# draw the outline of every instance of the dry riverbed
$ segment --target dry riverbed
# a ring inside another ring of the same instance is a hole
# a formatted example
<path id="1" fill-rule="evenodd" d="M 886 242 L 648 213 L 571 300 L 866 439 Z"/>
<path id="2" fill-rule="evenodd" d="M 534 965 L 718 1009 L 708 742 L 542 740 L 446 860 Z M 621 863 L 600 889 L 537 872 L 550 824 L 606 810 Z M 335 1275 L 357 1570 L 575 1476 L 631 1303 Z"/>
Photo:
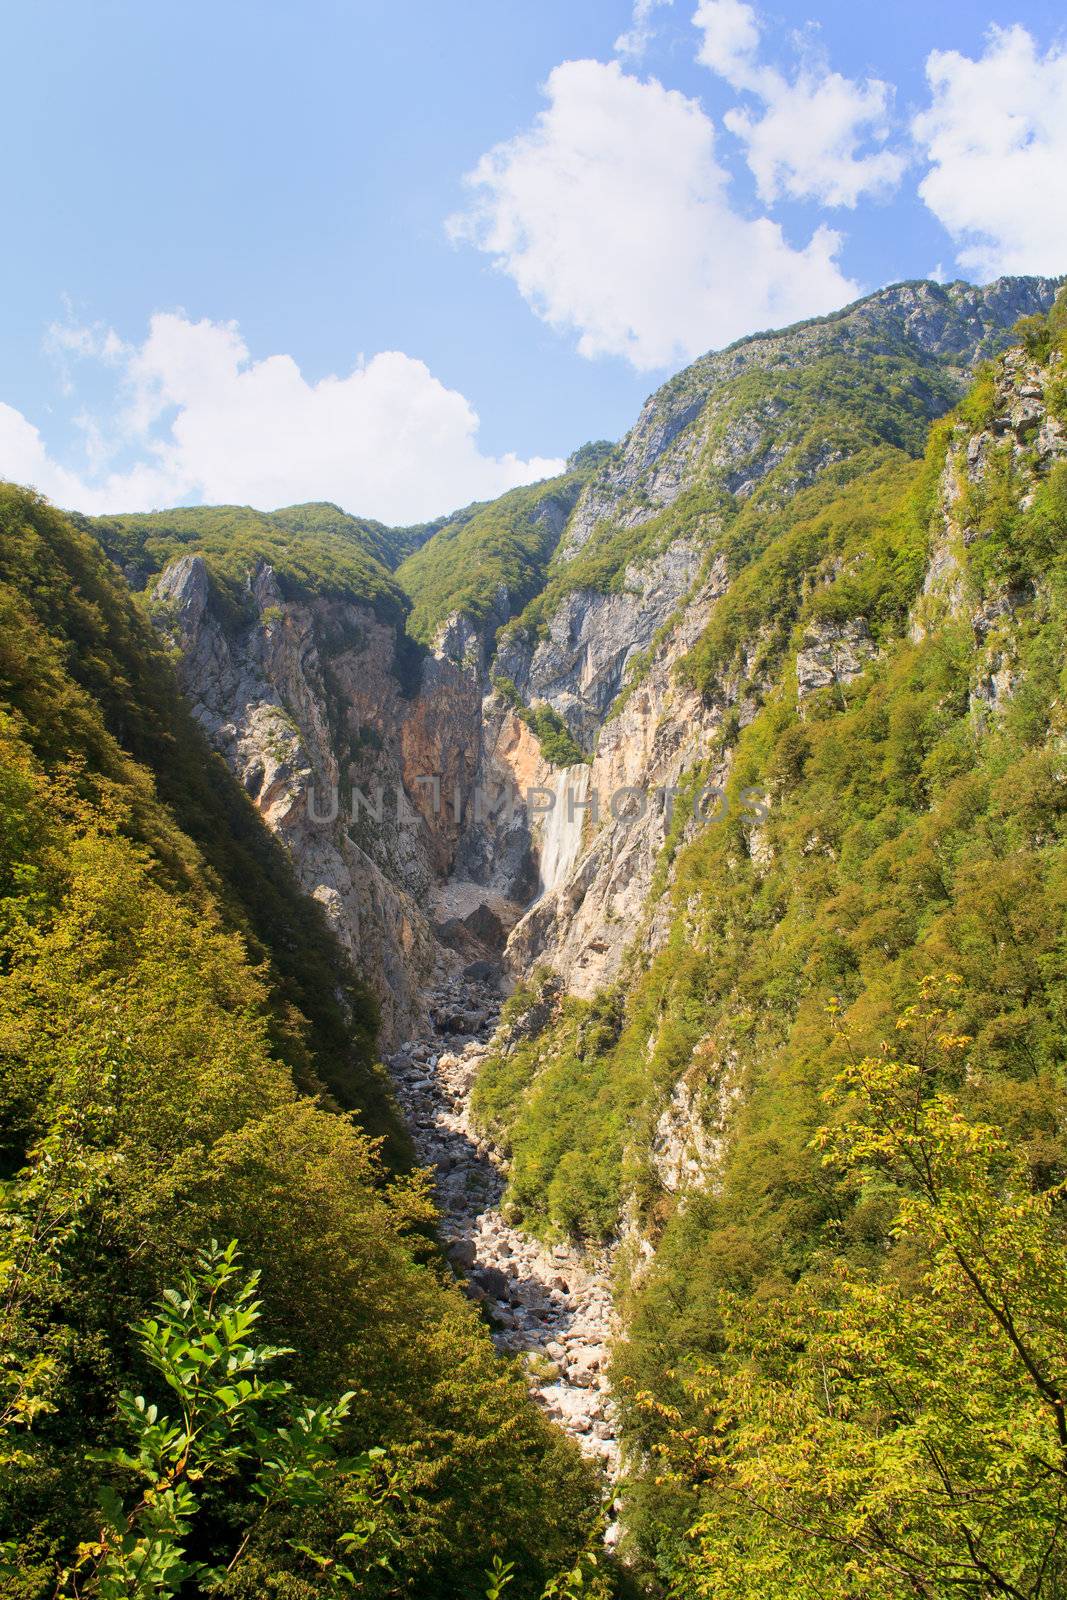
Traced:
<path id="1" fill-rule="evenodd" d="M 567 1245 L 543 1246 L 504 1220 L 500 1208 L 506 1178 L 501 1157 L 473 1127 L 468 1113 L 471 1089 L 499 1016 L 499 1002 L 483 984 L 457 979 L 434 994 L 431 1005 L 434 1033 L 405 1043 L 387 1062 L 421 1163 L 433 1171 L 442 1232 L 451 1262 L 489 1313 L 497 1349 L 523 1359 L 533 1397 L 614 1479 L 620 1454 L 605 1368 L 613 1326 L 609 1258 L 588 1256 Z"/>

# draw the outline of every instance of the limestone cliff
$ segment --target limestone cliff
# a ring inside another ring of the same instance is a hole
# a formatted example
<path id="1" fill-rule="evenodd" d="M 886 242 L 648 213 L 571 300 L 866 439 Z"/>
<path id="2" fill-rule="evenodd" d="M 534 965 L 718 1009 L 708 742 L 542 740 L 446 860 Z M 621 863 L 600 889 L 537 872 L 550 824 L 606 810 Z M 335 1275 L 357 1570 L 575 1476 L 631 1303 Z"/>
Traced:
<path id="1" fill-rule="evenodd" d="M 646 898 L 664 838 L 670 788 L 702 760 L 730 711 L 742 727 L 754 708 L 739 684 L 723 683 L 715 703 L 685 687 L 675 672 L 729 587 L 730 573 L 714 542 L 730 503 L 702 513 L 700 540 L 677 538 L 660 553 L 627 566 L 615 593 L 580 588 L 565 594 L 539 636 L 521 627 L 505 636 L 495 666 L 531 701 L 548 701 L 593 755 L 590 788 L 601 797 L 601 811 L 569 876 L 519 922 L 508 945 L 509 966 L 518 975 L 543 962 L 564 976 L 575 994 L 588 995 L 617 977 L 624 952 L 637 938 L 647 949 L 656 949 L 665 925 Z M 1057 289 L 1053 280 L 1004 280 L 985 289 L 919 283 L 886 290 L 831 318 L 750 340 L 704 358 L 650 398 L 632 432 L 581 495 L 558 554 L 563 571 L 592 541 L 650 523 L 696 488 L 728 491 L 734 506 L 765 493 L 768 515 L 870 440 L 840 427 L 816 427 L 824 402 L 818 391 L 789 393 L 793 375 L 862 359 L 902 363 L 923 425 L 966 387 L 977 363 L 1002 346 L 1016 317 L 1049 307 Z M 797 697 L 854 679 L 875 650 L 864 618 L 840 626 L 813 624 L 796 659 Z M 1002 397 L 1003 422 L 968 445 L 977 463 L 1005 430 L 1041 453 L 1055 448 L 1055 428 L 1037 418 L 1040 392 L 1032 362 L 1019 393 Z M 612 816 L 610 797 L 632 785 L 643 790 L 645 815 Z M 1015 384 L 1021 358 L 1011 355 L 1000 381 Z"/>
<path id="2" fill-rule="evenodd" d="M 516 617 L 509 587 L 497 584 L 492 604 L 449 616 L 417 657 L 402 623 L 354 592 L 293 592 L 266 558 L 249 564 L 240 608 L 222 604 L 201 555 L 181 554 L 155 579 L 153 609 L 179 651 L 181 679 L 203 725 L 290 854 L 302 883 L 325 907 L 340 940 L 379 994 L 386 1046 L 426 1030 L 426 989 L 469 961 L 501 956 L 515 977 L 547 963 L 581 996 L 615 980 L 626 948 L 657 949 L 667 924 L 649 892 L 670 824 L 673 793 L 688 771 L 715 758 L 724 779 L 731 759 L 724 726 L 745 726 L 761 693 L 748 670 L 723 678 L 715 694 L 698 693 L 677 671 L 733 582 L 740 565 L 727 533 L 744 510 L 752 525 L 774 517 L 794 496 L 877 448 L 920 450 L 928 422 L 962 392 L 977 362 L 1002 347 L 1017 316 L 1048 308 L 1057 286 L 1050 280 L 1014 279 L 981 289 L 918 283 L 883 291 L 832 317 L 751 339 L 701 359 L 656 392 L 618 448 L 595 447 L 583 472 L 507 500 L 507 539 L 529 518 L 531 548 L 544 563 L 541 593 Z M 852 682 L 877 649 L 864 619 L 812 624 L 796 655 L 797 700 Z M 1058 449 L 1056 431 L 1039 417 L 1037 378 L 1008 363 L 1015 392 L 1007 414 L 966 445 L 972 478 L 1008 432 L 1029 451 Z M 457 571 L 479 566 L 498 525 L 477 507 L 441 527 Z M 530 727 L 539 706 L 558 714 L 588 761 L 581 771 L 552 768 Z M 952 539 L 948 535 L 931 563 L 930 597 L 953 583 Z M 977 697 L 994 703 L 1010 682 L 1010 661 L 993 659 Z M 433 538 L 405 566 L 432 570 Z M 374 551 L 386 556 L 391 535 L 382 530 Z"/>
<path id="3" fill-rule="evenodd" d="M 467 779 L 467 752 L 476 747 L 480 701 L 476 679 L 455 642 L 424 665 L 424 693 L 405 697 L 396 670 L 397 631 L 359 602 L 316 597 L 306 603 L 284 599 L 271 567 L 262 562 L 248 577 L 248 616 L 238 627 L 216 602 L 204 560 L 184 555 L 164 570 L 153 592 L 154 615 L 179 650 L 178 674 L 199 721 L 289 853 L 301 883 L 324 907 L 338 938 L 379 996 L 384 1041 L 398 1040 L 426 1027 L 425 990 L 450 954 L 433 933 L 432 890 L 451 867 L 458 830 L 445 805 L 435 806 L 435 784 L 416 780 L 440 775 L 460 785 Z"/>

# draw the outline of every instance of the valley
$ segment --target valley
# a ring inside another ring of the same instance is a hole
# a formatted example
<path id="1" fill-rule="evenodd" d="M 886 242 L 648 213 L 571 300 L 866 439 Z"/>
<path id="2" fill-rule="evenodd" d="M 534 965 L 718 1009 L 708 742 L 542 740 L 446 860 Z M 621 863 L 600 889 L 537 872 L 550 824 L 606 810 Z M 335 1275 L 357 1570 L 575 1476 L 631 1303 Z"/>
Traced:
<path id="1" fill-rule="evenodd" d="M 33 1272 L 16 1304 L 23 1374 L 49 1422 L 18 1514 L 36 1552 L 70 1544 L 90 1515 L 63 1485 L 114 1426 L 97 1387 L 149 1380 L 134 1331 L 207 1239 L 237 1242 L 298 1395 L 346 1397 L 345 1469 L 252 1537 L 247 1593 L 315 1596 L 350 1529 L 355 1481 L 368 1486 L 369 1595 L 482 1593 L 491 1557 L 516 1563 L 516 1600 L 596 1557 L 599 1593 L 669 1594 L 949 1596 L 942 1558 L 978 1592 L 1048 1600 L 1061 1512 L 1042 1467 L 1061 1356 L 1058 1189 L 1067 1166 L 1065 1079 L 1067 748 L 1067 301 L 1060 279 L 1008 277 L 990 285 L 899 283 L 834 314 L 709 353 L 657 389 L 624 439 L 576 449 L 562 475 L 413 528 L 387 528 L 322 502 L 263 513 L 240 505 L 68 519 L 28 491 L 5 488 L 4 614 L 0 894 L 10 1179 Z M 1022 1364 L 998 1339 L 1016 1309 L 1038 1348 Z M 977 1533 L 944 1484 L 960 1480 L 988 1512 Z M 67 1315 L 99 1372 L 69 1357 Z M 42 1253 L 32 1207 L 57 1213 Z M 1004 1445 L 1019 1416 L 1035 1451 Z M 221 1545 L 221 1495 L 205 1520 Z"/>

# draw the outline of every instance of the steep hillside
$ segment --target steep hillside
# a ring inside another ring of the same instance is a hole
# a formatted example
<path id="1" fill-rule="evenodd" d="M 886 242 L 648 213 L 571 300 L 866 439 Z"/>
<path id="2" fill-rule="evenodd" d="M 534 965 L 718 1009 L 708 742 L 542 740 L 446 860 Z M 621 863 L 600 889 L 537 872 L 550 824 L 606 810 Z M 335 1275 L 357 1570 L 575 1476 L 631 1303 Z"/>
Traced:
<path id="1" fill-rule="evenodd" d="M 546 956 L 580 999 L 535 976 L 481 1070 L 474 1108 L 511 1156 L 508 1204 L 535 1232 L 624 1238 L 619 1294 L 627 1332 L 613 1367 L 633 1473 L 626 1514 L 637 1559 L 678 1591 L 782 1596 L 980 1592 L 1054 1596 L 1063 1582 L 1057 1494 L 1041 1464 L 1055 1454 L 1055 1410 L 1032 1373 L 1058 1369 L 1064 1239 L 1046 1196 L 1064 1175 L 1064 1008 L 1067 992 L 1063 681 L 1067 620 L 1067 303 L 1034 320 L 931 437 L 923 463 L 901 450 L 865 450 L 756 516 L 746 505 L 727 526 L 693 626 L 665 630 L 622 710 L 601 729 L 590 784 L 676 784 L 671 818 L 586 832 L 572 873 L 513 934 L 512 959 L 528 973 Z M 997 1441 L 1031 1429 L 1010 1462 Z M 1022 1284 L 1043 1260 L 1045 1297 Z M 1022 1354 L 1004 1330 L 1023 1317 Z"/>
<path id="2" fill-rule="evenodd" d="M 719 553 L 725 554 L 730 578 L 759 550 L 766 517 L 829 469 L 845 469 L 868 451 L 889 448 L 921 456 L 929 423 L 958 400 L 980 360 L 1002 348 L 1017 317 L 1046 310 L 1056 289 L 1052 280 L 1013 279 L 979 290 L 966 285 L 905 284 L 886 289 L 829 318 L 746 340 L 694 363 L 651 396 L 632 430 L 589 482 L 549 565 L 543 590 L 509 631 L 499 667 L 529 702 L 546 700 L 559 711 L 588 750 L 631 662 L 635 667 L 655 632 L 703 581 Z M 633 597 L 619 616 L 619 596 Z"/>
<path id="3" fill-rule="evenodd" d="M 29 492 L 0 488 L 0 1211 L 6 1243 L 0 1268 L 0 1585 L 13 1597 L 224 1594 L 464 1596 L 482 1584 L 492 1556 L 515 1563 L 515 1592 L 538 1596 L 550 1575 L 570 1568 L 599 1523 L 598 1489 L 573 1448 L 532 1408 L 517 1370 L 498 1361 L 482 1321 L 427 1242 L 433 1218 L 423 1181 L 391 1171 L 361 1121 L 404 1141 L 375 1059 L 368 999 L 255 812 L 193 726 L 161 647 L 98 546 Z M 211 1242 L 237 1240 L 236 1259 Z"/>
<path id="4" fill-rule="evenodd" d="M 414 601 L 409 631 L 429 646 L 442 625 L 458 614 L 482 627 L 490 644 L 494 633 L 543 589 L 546 570 L 577 500 L 599 460 L 612 451 L 610 445 L 586 445 L 569 459 L 567 472 L 558 479 L 516 490 L 483 506 L 473 507 L 448 521 L 398 568 L 397 579 Z"/>
<path id="5" fill-rule="evenodd" d="M 401 1137 L 384 1082 L 375 1068 L 377 1012 L 373 997 L 340 955 L 318 908 L 299 892 L 291 867 L 222 763 L 211 755 L 182 698 L 155 632 L 137 609 L 124 582 L 90 539 L 41 504 L 8 488 L 5 492 L 0 567 L 5 607 L 2 691 L 9 708 L 23 716 L 24 736 L 49 774 L 81 767 L 86 794 L 100 802 L 109 781 L 126 784 L 130 837 L 152 850 L 177 886 L 198 885 L 218 899 L 231 928 L 248 940 L 254 957 L 269 961 L 280 1037 L 289 1036 L 290 1058 L 309 1088 L 324 1083 L 345 1107 L 360 1109 L 370 1130 Z M 295 1029 L 285 1019 L 291 1007 L 307 1020 Z"/>
<path id="6" fill-rule="evenodd" d="M 385 620 L 402 621 L 408 609 L 402 591 L 389 575 L 404 545 L 403 529 L 396 536 L 382 525 L 349 516 L 330 504 L 310 504 L 267 514 L 245 507 L 179 508 L 173 511 L 76 520 L 97 538 L 135 590 L 143 590 L 172 561 L 189 551 L 202 555 L 207 563 L 218 597 L 236 620 L 245 613 L 248 573 L 261 561 L 270 561 L 288 595 L 296 599 L 314 593 L 335 596 L 358 594 Z"/>

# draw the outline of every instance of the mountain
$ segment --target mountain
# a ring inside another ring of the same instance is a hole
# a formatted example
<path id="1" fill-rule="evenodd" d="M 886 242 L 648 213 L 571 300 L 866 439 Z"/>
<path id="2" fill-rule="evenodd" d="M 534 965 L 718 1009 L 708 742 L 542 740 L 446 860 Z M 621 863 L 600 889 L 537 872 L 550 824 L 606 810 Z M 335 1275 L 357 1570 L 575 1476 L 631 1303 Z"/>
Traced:
<path id="1" fill-rule="evenodd" d="M 298 874 L 373 982 L 388 1044 L 420 1030 L 430 976 L 458 945 L 468 958 L 490 954 L 521 917 L 536 886 L 536 842 L 520 811 L 505 840 L 455 816 L 454 798 L 532 777 L 539 761 L 537 727 L 555 756 L 634 743 L 618 719 L 659 630 L 669 628 L 678 647 L 717 593 L 759 555 L 767 530 L 798 491 L 842 483 L 885 452 L 920 455 L 929 422 L 959 397 L 974 366 L 1004 344 L 1017 317 L 1048 308 L 1056 288 L 1050 280 L 1014 279 L 988 286 L 906 284 L 879 293 L 832 317 L 747 341 L 698 361 L 652 396 L 621 446 L 595 445 L 576 453 L 562 478 L 456 514 L 396 563 L 413 538 L 318 505 L 264 515 L 233 507 L 86 522 L 138 587 L 150 589 L 167 568 L 153 604 L 178 618 L 179 673 L 197 717 L 288 848 Z M 640 904 L 658 845 L 653 844 L 607 938 L 585 925 L 541 931 L 554 908 L 546 904 L 520 932 L 520 970 L 553 949 L 583 990 L 609 973 L 625 941 L 626 916 Z M 334 824 L 309 825 L 304 796 L 309 783 L 346 797 Z M 352 785 L 370 800 L 348 826 Z M 416 813 L 413 826 L 400 826 L 398 793 Z M 595 896 L 585 898 L 587 923 L 603 920 Z M 493 682 L 503 694 L 482 706 Z"/>
<path id="2" fill-rule="evenodd" d="M 530 1595 L 576 1559 L 599 1522 L 597 1487 L 572 1446 L 532 1406 L 519 1373 L 502 1369 L 476 1308 L 462 1295 L 432 1243 L 432 1215 L 375 1048 L 376 1007 L 312 898 L 302 895 L 285 852 L 189 715 L 165 647 L 100 546 L 30 491 L 0 487 L 0 1150 L 4 1239 L 0 1393 L 0 1570 L 4 1595 L 230 1593 L 311 1596 L 357 1542 L 366 1562 L 359 1593 L 469 1594 L 489 1563 L 485 1544 L 519 1568 L 518 1589 Z M 225 1299 L 236 1272 L 245 1298 Z M 234 1263 L 214 1241 L 239 1243 Z"/>
<path id="3" fill-rule="evenodd" d="M 1053 1596 L 1064 1582 L 1056 1485 L 1066 1250 L 1055 1187 L 1063 1180 L 1065 549 L 1067 532 L 1067 306 L 1058 279 L 905 285 L 879 291 L 841 313 L 711 352 L 654 393 L 620 444 L 577 451 L 560 477 L 413 530 L 389 530 L 321 504 L 261 515 L 245 507 L 75 521 L 22 498 L 36 540 L 77 550 L 94 587 L 74 635 L 64 607 L 82 576 L 37 582 L 38 558 L 11 562 L 6 578 L 113 745 L 75 736 L 61 675 L 16 706 L 32 787 L 74 761 L 96 812 L 111 806 L 111 772 L 133 762 L 134 824 L 118 825 L 174 907 L 209 896 L 220 935 L 263 964 L 261 1000 L 293 1124 L 315 1119 L 316 1139 L 348 1138 L 336 1108 L 355 1107 L 402 1172 L 407 1157 L 390 1078 L 435 1191 L 447 1255 L 490 1316 L 509 1421 L 492 1410 L 489 1346 L 439 1265 L 404 1179 L 360 1178 L 355 1228 L 331 1225 L 329 1246 L 293 1156 L 284 1218 L 270 1164 L 216 1229 L 270 1264 L 275 1228 L 312 1281 L 343 1286 L 329 1304 L 349 1330 L 361 1319 L 375 1351 L 383 1319 L 412 1350 L 360 1417 L 359 1443 L 442 1439 L 436 1590 L 418 1572 L 407 1523 L 401 1581 L 379 1592 L 462 1594 L 505 1479 L 503 1550 L 535 1594 L 593 1535 L 591 1479 L 522 1397 L 518 1366 L 536 1400 L 582 1447 L 620 1476 L 601 1582 L 652 1594 Z M 304 1356 L 320 1342 L 276 1269 L 263 1266 L 281 1337 Z M 365 1379 L 348 1332 L 304 1381 L 316 1395 Z M 375 1286 L 396 1275 L 399 1301 L 356 1285 L 368 1239 L 395 1225 L 396 1251 L 367 1269 Z M 264 860 L 295 921 L 259 912 Z M 137 1282 L 115 1320 L 147 1302 L 176 1257 Z M 465 1353 L 461 1397 L 435 1365 L 453 1342 Z M 472 1505 L 451 1531 L 465 1439 Z M 378 1071 L 368 1039 L 368 985 L 388 1074 Z M 357 1044 L 340 1070 L 334 1005 Z M 11 877 L 16 901 L 36 894 L 37 877 Z"/>
<path id="4" fill-rule="evenodd" d="M 1042 1367 L 1052 1356 L 1064 1258 L 1059 1225 L 1007 1242 L 1023 1193 L 1042 1194 L 1062 1178 L 1065 946 L 1062 676 L 1067 476 L 1064 301 L 1052 325 L 1024 324 L 1024 343 L 983 372 L 960 406 L 932 429 L 925 457 L 871 445 L 755 511 L 755 491 L 713 537 L 709 560 L 598 729 L 588 789 L 676 787 L 672 815 L 658 805 L 644 822 L 586 824 L 571 871 L 518 922 L 508 951 L 525 984 L 475 1086 L 474 1113 L 509 1156 L 508 1206 L 533 1230 L 617 1241 L 616 1296 L 625 1323 L 611 1372 L 635 1476 L 626 1513 L 632 1552 L 652 1580 L 697 1593 L 720 1574 L 741 1595 L 954 1593 L 957 1580 L 1052 1596 L 1066 1579 L 1050 1548 L 1059 1527 L 1056 1493 L 1037 1489 L 1056 1437 L 1054 1414 L 1000 1321 L 1024 1315 Z M 575 642 L 571 619 L 526 652 L 561 711 L 581 727 L 598 679 L 561 681 L 548 647 Z M 1044 1299 L 1019 1290 L 1027 1249 L 1050 1264 Z M 995 1442 L 1021 1426 L 1036 1431 L 1010 1468 Z M 914 1078 L 929 1098 L 925 1121 L 896 1098 Z M 604 623 L 588 628 L 603 656 Z"/>

